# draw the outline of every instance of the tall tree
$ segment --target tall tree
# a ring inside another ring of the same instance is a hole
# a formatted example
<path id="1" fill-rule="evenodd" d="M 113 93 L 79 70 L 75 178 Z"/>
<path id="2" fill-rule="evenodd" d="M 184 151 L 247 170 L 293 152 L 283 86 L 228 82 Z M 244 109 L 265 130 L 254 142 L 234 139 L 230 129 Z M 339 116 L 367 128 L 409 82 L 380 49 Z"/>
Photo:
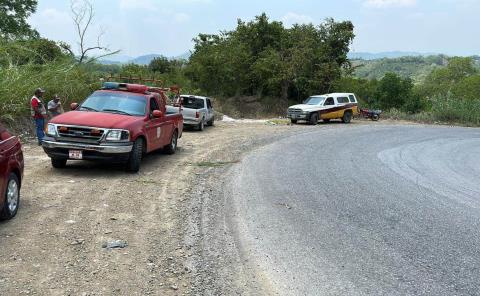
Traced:
<path id="1" fill-rule="evenodd" d="M 37 5 L 37 0 L 0 0 L 0 37 L 6 39 L 26 39 L 39 37 L 38 32 L 30 27 L 26 20 L 30 15 L 36 11 Z"/>
<path id="2" fill-rule="evenodd" d="M 382 108 L 387 109 L 396 108 L 400 109 L 404 106 L 406 102 L 410 100 L 412 96 L 413 84 L 412 80 L 408 78 L 404 79 L 394 73 L 387 73 L 379 82 L 377 89 L 377 95 L 378 105 Z"/>
<path id="3" fill-rule="evenodd" d="M 351 67 L 347 57 L 349 46 L 354 37 L 352 22 L 336 22 L 332 19 L 328 19 L 319 26 L 307 25 L 296 25 L 289 29 L 285 28 L 281 22 L 270 21 L 265 13 L 248 22 L 239 21 L 235 30 L 214 35 L 201 34 L 195 40 L 195 49 L 189 61 L 187 73 L 197 87 L 207 92 L 226 96 L 239 95 L 277 96 L 285 100 L 291 98 L 300 100 L 313 93 L 321 93 L 329 90 L 334 80 L 341 76 L 342 69 Z"/>
<path id="4" fill-rule="evenodd" d="M 152 60 L 149 64 L 148 67 L 152 72 L 165 73 L 170 72 L 172 68 L 171 62 L 165 57 L 163 56 L 159 57 L 157 57 Z"/>

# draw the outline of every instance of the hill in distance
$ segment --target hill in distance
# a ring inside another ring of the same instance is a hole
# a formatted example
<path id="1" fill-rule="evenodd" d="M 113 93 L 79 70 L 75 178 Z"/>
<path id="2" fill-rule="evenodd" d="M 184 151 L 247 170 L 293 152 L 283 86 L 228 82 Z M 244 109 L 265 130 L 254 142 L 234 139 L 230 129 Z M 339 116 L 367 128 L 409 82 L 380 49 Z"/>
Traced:
<path id="1" fill-rule="evenodd" d="M 415 52 L 395 51 L 391 51 L 387 52 L 372 53 L 368 52 L 351 52 L 348 54 L 348 58 L 352 60 L 374 60 L 387 58 L 392 59 L 392 58 L 411 57 L 427 56 L 438 55 L 437 53 L 425 53 Z"/>
<path id="2" fill-rule="evenodd" d="M 117 65 L 125 64 L 129 64 L 131 63 L 141 65 L 148 65 L 153 59 L 159 57 L 164 56 L 160 54 L 148 54 L 143 56 L 134 57 L 123 55 L 112 55 L 100 60 L 100 63 L 107 65 L 112 65 L 119 64 Z M 174 60 L 180 60 L 178 59 L 189 60 L 191 53 L 187 52 L 181 55 L 173 57 L 169 57 L 169 59 Z"/>
<path id="3" fill-rule="evenodd" d="M 389 52 L 381 52 L 377 53 L 363 52 L 350 52 L 348 55 L 349 59 L 354 60 L 374 60 L 386 58 L 397 58 L 404 57 L 421 56 L 425 56 L 436 55 L 432 53 L 409 52 L 399 51 L 391 51 Z M 101 64 L 125 64 L 132 63 L 142 65 L 148 65 L 154 58 L 163 56 L 160 54 L 149 54 L 135 57 L 123 55 L 115 55 L 107 57 L 101 60 Z M 188 60 L 192 54 L 188 51 L 183 54 L 173 57 L 168 58 L 170 59 L 177 59 Z"/>

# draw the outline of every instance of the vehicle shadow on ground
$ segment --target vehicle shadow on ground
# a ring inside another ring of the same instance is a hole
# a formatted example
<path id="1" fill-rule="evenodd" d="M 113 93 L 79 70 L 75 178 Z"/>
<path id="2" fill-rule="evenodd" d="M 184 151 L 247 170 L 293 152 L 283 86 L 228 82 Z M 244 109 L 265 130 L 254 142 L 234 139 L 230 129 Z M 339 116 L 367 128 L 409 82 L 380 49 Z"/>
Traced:
<path id="1" fill-rule="evenodd" d="M 320 121 L 316 124 L 319 126 L 326 125 L 344 125 L 346 124 L 341 121 L 332 121 L 326 122 Z M 312 125 L 307 122 L 300 122 L 298 123 L 293 125 L 315 126 L 316 125 Z M 354 124 L 355 122 L 352 120 L 350 123 L 350 124 Z"/>
<path id="2" fill-rule="evenodd" d="M 136 173 L 126 171 L 125 164 L 119 163 L 96 162 L 90 161 L 68 161 L 66 167 L 61 169 L 54 169 L 55 174 L 66 176 L 74 177 L 99 178 L 107 176 L 110 177 L 116 177 L 135 176 L 141 174 L 142 172 L 149 171 L 161 165 L 168 165 L 184 153 L 184 149 L 182 147 L 178 147 L 176 153 L 173 155 L 169 155 L 160 150 L 149 153 L 144 156 L 141 163 L 140 171 Z"/>
<path id="3" fill-rule="evenodd" d="M 184 127 L 183 132 L 194 133 L 199 133 L 207 131 L 213 127 L 210 126 L 205 126 L 203 131 L 201 131 L 192 126 L 193 127 L 188 126 L 190 127 Z"/>

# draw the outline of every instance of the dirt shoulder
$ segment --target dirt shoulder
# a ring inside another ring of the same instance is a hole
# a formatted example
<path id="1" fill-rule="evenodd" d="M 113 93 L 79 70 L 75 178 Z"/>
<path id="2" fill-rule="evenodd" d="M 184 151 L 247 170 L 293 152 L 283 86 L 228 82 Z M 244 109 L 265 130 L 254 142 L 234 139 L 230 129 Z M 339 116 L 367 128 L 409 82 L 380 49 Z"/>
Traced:
<path id="1" fill-rule="evenodd" d="M 38 146 L 24 145 L 26 167 L 22 191 L 21 207 L 15 220 L 0 223 L 0 295 L 172 295 L 212 293 L 219 290 L 213 269 L 217 267 L 211 260 L 212 253 L 224 251 L 211 249 L 219 246 L 206 240 L 210 235 L 203 232 L 208 221 L 218 221 L 202 208 L 209 205 L 209 190 L 220 183 L 222 172 L 241 160 L 242 154 L 273 139 L 309 127 L 274 125 L 267 123 L 219 123 L 216 127 L 207 129 L 204 133 L 185 132 L 178 153 L 172 156 L 155 153 L 144 158 L 140 174 L 126 174 L 122 168 L 84 162 L 70 163 L 65 170 L 52 170 L 49 159 Z M 118 240 L 129 243 L 125 248 L 106 249 L 103 244 Z"/>

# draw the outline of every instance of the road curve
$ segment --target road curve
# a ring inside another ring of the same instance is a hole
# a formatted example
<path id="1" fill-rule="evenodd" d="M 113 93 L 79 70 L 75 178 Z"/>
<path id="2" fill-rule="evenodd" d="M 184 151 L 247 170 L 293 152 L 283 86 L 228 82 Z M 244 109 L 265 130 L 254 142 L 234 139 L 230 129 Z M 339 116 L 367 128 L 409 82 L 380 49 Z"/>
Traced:
<path id="1" fill-rule="evenodd" d="M 352 126 L 329 124 L 314 128 L 310 132 L 287 138 L 261 148 L 248 156 L 230 172 L 225 194 L 230 210 L 226 220 L 230 225 L 244 260 L 253 267 L 272 294 L 283 295 L 480 295 L 480 129 L 423 126 L 417 125 L 372 125 Z"/>

